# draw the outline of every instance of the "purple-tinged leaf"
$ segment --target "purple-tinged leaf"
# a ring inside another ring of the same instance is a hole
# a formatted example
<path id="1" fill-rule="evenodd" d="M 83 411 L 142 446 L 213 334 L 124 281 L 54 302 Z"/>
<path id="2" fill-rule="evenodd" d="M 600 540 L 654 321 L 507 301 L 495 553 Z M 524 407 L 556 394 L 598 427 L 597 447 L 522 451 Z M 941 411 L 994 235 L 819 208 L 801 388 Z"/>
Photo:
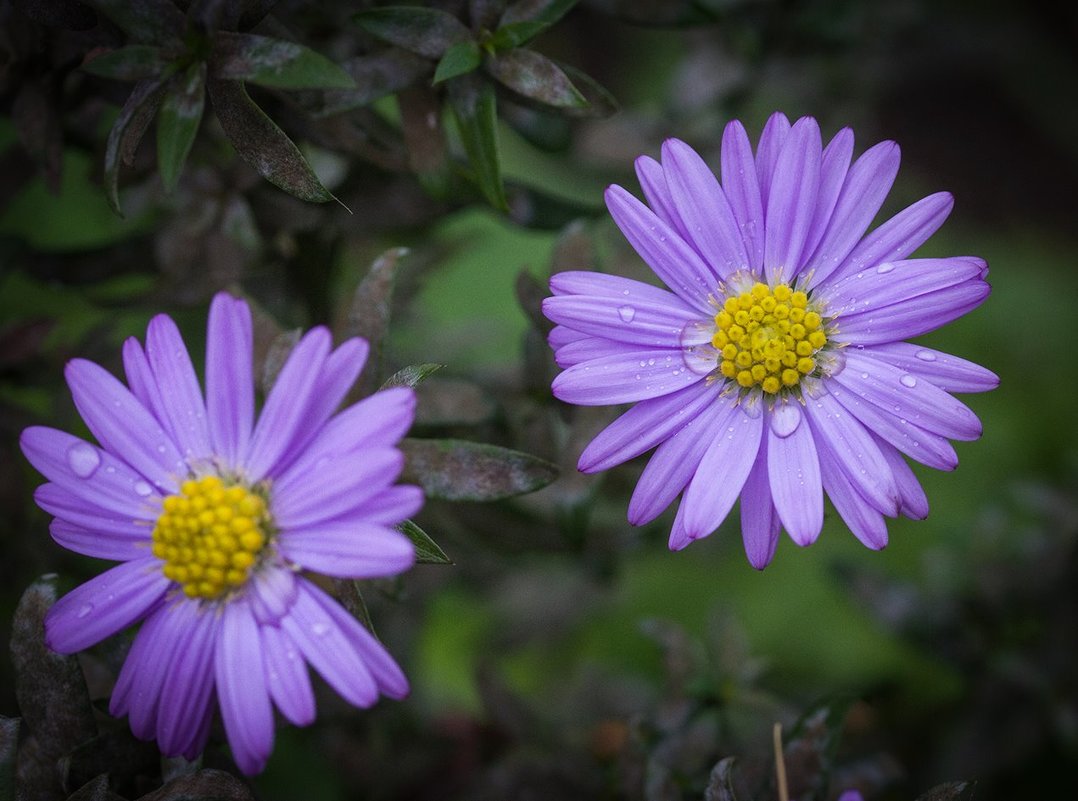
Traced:
<path id="1" fill-rule="evenodd" d="M 919 796 L 915 801 L 966 801 L 966 799 L 972 799 L 975 782 L 955 781 L 941 784 L 935 786 Z"/>
<path id="2" fill-rule="evenodd" d="M 46 27 L 80 31 L 92 29 L 98 23 L 97 16 L 92 9 L 78 0 L 17 0 L 11 4 L 30 20 Z"/>
<path id="3" fill-rule="evenodd" d="M 18 89 L 11 110 L 11 116 L 22 146 L 42 171 L 49 191 L 56 195 L 60 194 L 63 162 L 63 134 L 57 85 L 54 80 L 45 77 L 38 79 L 24 80 Z"/>
<path id="4" fill-rule="evenodd" d="M 108 773 L 103 773 L 80 785 L 74 792 L 67 796 L 66 801 L 124 801 L 123 797 L 111 790 Z"/>
<path id="5" fill-rule="evenodd" d="M 418 6 L 389 6 L 362 11 L 354 15 L 353 20 L 368 32 L 380 39 L 431 59 L 440 58 L 452 44 L 472 38 L 471 32 L 461 21 L 447 12 L 437 9 Z"/>
<path id="6" fill-rule="evenodd" d="M 358 285 L 353 295 L 341 335 L 346 338 L 359 336 L 366 340 L 370 347 L 369 362 L 357 385 L 357 390 L 363 395 L 368 395 L 375 388 L 377 379 L 380 374 L 381 347 L 388 330 L 391 311 L 392 295 L 399 261 L 409 252 L 407 248 L 393 248 L 380 255 L 372 264 L 367 274 Z"/>
<path id="7" fill-rule="evenodd" d="M 186 19 L 182 11 L 170 0 L 139 0 L 135 2 L 128 0 L 88 0 L 88 3 L 117 25 L 133 43 L 158 44 L 174 44 L 180 41 L 186 27 Z"/>
<path id="8" fill-rule="evenodd" d="M 120 112 L 110 132 L 106 145 L 104 169 L 104 185 L 107 201 L 116 214 L 122 216 L 118 193 L 118 174 L 121 160 L 127 164 L 131 163 L 136 149 L 151 122 L 164 94 L 164 76 L 144 80 L 136 84 Z"/>
<path id="9" fill-rule="evenodd" d="M 355 82 L 345 70 L 317 52 L 298 43 L 251 34 L 219 31 L 215 37 L 212 60 L 214 77 L 227 80 L 240 80 L 272 88 L 295 90 L 302 89 L 355 89 Z"/>
<path id="10" fill-rule="evenodd" d="M 14 799 L 15 765 L 17 755 L 21 720 L 17 718 L 0 717 L 0 797 L 6 800 Z"/>
<path id="11" fill-rule="evenodd" d="M 619 105 L 615 97 L 602 85 L 585 73 L 570 65 L 558 63 L 557 65 L 566 76 L 571 80 L 573 85 L 586 101 L 584 105 L 579 107 L 569 107 L 560 109 L 561 114 L 570 116 L 591 117 L 607 117 L 618 111 Z"/>
<path id="12" fill-rule="evenodd" d="M 716 764 L 712 770 L 709 778 L 709 782 L 705 790 L 704 801 L 738 801 L 733 782 L 733 768 L 735 761 L 735 757 L 726 757 Z"/>
<path id="13" fill-rule="evenodd" d="M 533 22 L 549 26 L 555 23 L 577 4 L 578 0 L 517 0 L 506 9 L 499 23 L 499 27 L 525 22 Z"/>
<path id="14" fill-rule="evenodd" d="M 486 64 L 487 71 L 505 86 L 526 97 L 557 108 L 580 108 L 587 105 L 587 101 L 560 67 L 551 60 L 532 50 L 516 49 L 488 57 Z"/>
<path id="15" fill-rule="evenodd" d="M 501 173 L 498 150 L 496 102 L 493 86 L 470 73 L 447 82 L 450 103 L 467 156 L 471 165 L 473 178 L 482 193 L 493 206 L 504 211 L 508 209 Z"/>
<path id="16" fill-rule="evenodd" d="M 449 79 L 471 72 L 478 68 L 481 62 L 481 53 L 479 45 L 473 40 L 469 39 L 454 43 L 446 51 L 438 63 L 432 83 L 437 84 Z"/>
<path id="17" fill-rule="evenodd" d="M 337 114 L 367 105 L 380 98 L 397 92 L 416 83 L 422 77 L 430 74 L 431 65 L 428 60 L 407 50 L 394 47 L 371 54 L 358 57 L 342 64 L 352 78 L 356 88 L 351 90 L 329 90 L 324 93 L 321 106 L 313 112 L 320 117 Z"/>
<path id="18" fill-rule="evenodd" d="M 425 86 L 406 89 L 398 93 L 397 100 L 400 111 L 400 123 L 408 153 L 409 166 L 425 189 L 434 197 L 444 197 L 451 181 L 451 169 L 441 111 L 441 99 L 434 89 Z"/>
<path id="19" fill-rule="evenodd" d="M 174 190 L 198 130 L 204 111 L 206 67 L 205 62 L 197 62 L 190 66 L 185 74 L 174 80 L 162 103 L 157 122 L 157 147 L 158 169 L 166 192 L 170 193 Z"/>
<path id="20" fill-rule="evenodd" d="M 379 389 L 385 389 L 403 386 L 414 387 L 445 365 L 436 363 L 424 363 L 420 364 L 407 366 L 398 371 L 384 382 Z"/>
<path id="21" fill-rule="evenodd" d="M 245 783 L 227 772 L 214 769 L 205 769 L 198 772 L 177 777 L 150 793 L 140 796 L 139 801 L 188 801 L 188 799 L 213 799 L 217 801 L 253 801 L 254 797 Z"/>
<path id="22" fill-rule="evenodd" d="M 428 497 L 459 501 L 493 501 L 535 491 L 554 481 L 559 473 L 557 466 L 539 457 L 494 445 L 451 439 L 420 439 L 406 438 L 400 444 L 406 458 L 402 481 L 419 484 Z"/>
<path id="23" fill-rule="evenodd" d="M 137 81 L 162 74 L 170 63 L 162 48 L 152 45 L 134 44 L 116 49 L 96 49 L 87 54 L 81 66 L 81 70 L 97 76 L 116 80 Z"/>
<path id="24" fill-rule="evenodd" d="M 210 79 L 207 84 L 215 112 L 225 133 L 241 157 L 255 168 L 264 178 L 295 197 L 312 202 L 326 202 L 335 198 L 321 183 L 295 144 L 250 98 L 241 82 Z"/>
<path id="25" fill-rule="evenodd" d="M 453 564 L 452 560 L 448 557 L 440 546 L 421 528 L 411 520 L 407 520 L 395 527 L 402 533 L 414 544 L 417 563 L 438 564 Z"/>
<path id="26" fill-rule="evenodd" d="M 280 372 L 292 351 L 303 335 L 302 329 L 296 328 L 279 332 L 271 341 L 267 350 L 262 366 L 259 383 L 264 395 L 268 396 Z"/>

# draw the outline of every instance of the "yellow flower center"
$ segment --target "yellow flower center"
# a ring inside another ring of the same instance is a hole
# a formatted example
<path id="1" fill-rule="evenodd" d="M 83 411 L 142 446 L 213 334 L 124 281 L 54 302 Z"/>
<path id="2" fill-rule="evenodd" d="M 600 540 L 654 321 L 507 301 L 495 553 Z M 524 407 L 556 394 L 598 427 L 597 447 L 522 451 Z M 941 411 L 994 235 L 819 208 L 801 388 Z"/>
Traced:
<path id="1" fill-rule="evenodd" d="M 828 342 L 821 315 L 813 306 L 805 292 L 792 290 L 788 284 L 779 284 L 772 288 L 757 281 L 748 292 L 726 298 L 721 309 L 714 317 L 716 328 L 711 344 L 720 352 L 719 368 L 722 375 L 747 389 L 758 386 L 766 393 L 777 394 L 783 389 L 796 387 L 803 376 L 811 374 L 817 367 L 816 355 Z"/>
<path id="2" fill-rule="evenodd" d="M 164 561 L 164 575 L 181 586 L 189 598 L 217 599 L 245 583 L 266 542 L 270 520 L 264 499 L 240 484 L 226 485 L 217 475 L 183 481 L 180 492 L 163 498 L 163 508 L 152 534 L 154 556 Z"/>

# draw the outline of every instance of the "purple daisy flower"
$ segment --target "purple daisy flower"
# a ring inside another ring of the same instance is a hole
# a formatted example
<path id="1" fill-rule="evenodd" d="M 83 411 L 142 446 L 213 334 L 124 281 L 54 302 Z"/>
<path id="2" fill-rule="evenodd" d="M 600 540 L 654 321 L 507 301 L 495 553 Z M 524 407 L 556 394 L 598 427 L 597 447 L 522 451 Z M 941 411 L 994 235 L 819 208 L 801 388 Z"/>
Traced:
<path id="1" fill-rule="evenodd" d="M 989 293 L 986 262 L 976 257 L 908 258 L 946 219 L 954 203 L 949 193 L 937 193 L 917 202 L 866 235 L 898 172 L 899 148 L 893 141 L 877 144 L 852 163 L 853 133 L 845 128 L 824 148 L 817 121 L 805 116 L 792 125 L 782 113 L 769 119 L 754 155 L 743 125 L 734 120 L 724 130 L 721 152 L 722 184 L 691 147 L 673 138 L 662 147 L 662 163 L 643 156 L 635 164 L 648 206 L 617 185 L 606 190 L 607 205 L 620 230 L 669 290 L 621 277 L 581 271 L 555 274 L 543 311 L 556 325 L 549 338 L 562 371 L 551 387 L 558 398 L 578 405 L 636 404 L 593 439 L 579 459 L 580 471 L 603 471 L 656 447 L 629 503 L 628 518 L 636 526 L 652 521 L 682 492 L 669 544 L 677 550 L 717 529 L 740 496 L 742 534 L 749 562 L 760 570 L 772 559 L 782 527 L 799 546 L 811 545 L 822 528 L 824 491 L 854 534 L 871 549 L 887 545 L 886 516 L 926 517 L 928 500 L 902 454 L 931 467 L 951 471 L 958 461 L 950 441 L 979 438 L 982 426 L 971 410 L 948 393 L 988 391 L 999 383 L 994 373 L 960 358 L 903 341 L 943 326 L 979 305 Z"/>
<path id="2" fill-rule="evenodd" d="M 81 554 L 123 562 L 63 596 L 45 619 L 45 642 L 58 653 L 76 653 L 135 623 L 142 622 L 111 696 L 110 713 L 128 717 L 137 737 L 156 740 L 163 753 L 193 758 L 203 750 L 218 704 L 235 762 L 248 775 L 262 770 L 273 748 L 273 705 L 296 726 L 313 722 L 315 703 L 306 662 L 351 704 L 368 708 L 381 694 L 400 699 L 410 690 L 404 674 L 371 633 L 299 571 L 352 578 L 395 575 L 414 564 L 414 546 L 392 526 L 415 513 L 424 501 L 418 487 L 394 484 L 404 464 L 397 443 L 413 421 L 415 399 L 410 388 L 381 391 L 333 415 L 366 362 L 368 344 L 351 338 L 334 349 L 327 329 L 315 327 L 296 344 L 255 422 L 251 312 L 245 302 L 219 293 L 209 315 L 205 398 L 176 325 L 163 314 L 149 323 L 145 348 L 132 337 L 122 349 L 128 386 L 95 363 L 76 359 L 65 370 L 77 409 L 100 447 L 56 429 L 32 426 L 21 434 L 22 452 L 49 481 L 34 493 L 38 506 L 55 516 L 49 531 L 59 544 Z"/>

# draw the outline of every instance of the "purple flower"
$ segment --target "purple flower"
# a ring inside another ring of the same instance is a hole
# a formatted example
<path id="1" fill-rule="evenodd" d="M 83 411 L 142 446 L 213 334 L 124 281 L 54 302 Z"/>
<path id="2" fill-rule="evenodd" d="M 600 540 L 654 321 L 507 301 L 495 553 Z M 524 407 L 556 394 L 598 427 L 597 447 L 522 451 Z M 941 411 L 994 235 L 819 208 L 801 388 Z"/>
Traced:
<path id="1" fill-rule="evenodd" d="M 670 139 L 662 147 L 662 163 L 643 156 L 635 164 L 648 206 L 617 185 L 606 190 L 607 205 L 620 230 L 669 290 L 625 278 L 588 272 L 564 272 L 553 277 L 543 312 L 556 324 L 549 337 L 562 372 L 552 384 L 556 397 L 580 405 L 635 404 L 590 442 L 578 461 L 582 472 L 603 471 L 656 447 L 629 502 L 628 519 L 637 526 L 653 520 L 682 492 L 669 546 L 677 550 L 717 529 L 740 496 L 741 526 L 748 559 L 759 570 L 771 562 L 781 527 L 801 546 L 812 544 L 822 528 L 824 491 L 855 536 L 874 550 L 887 545 L 886 516 L 926 517 L 928 500 L 902 454 L 937 469 L 952 470 L 958 461 L 950 441 L 979 438 L 982 426 L 971 410 L 948 393 L 988 391 L 999 383 L 994 373 L 960 358 L 904 341 L 940 327 L 978 306 L 989 295 L 986 262 L 976 257 L 908 258 L 944 222 L 954 203 L 948 192 L 925 197 L 866 235 L 896 176 L 900 151 L 893 141 L 877 144 L 852 163 L 853 133 L 845 128 L 824 148 L 816 120 L 772 115 L 754 155 L 743 125 L 732 121 L 724 131 L 721 153 L 722 184 L 688 144 Z"/>
<path id="2" fill-rule="evenodd" d="M 382 694 L 398 699 L 409 693 L 407 679 L 379 642 L 300 570 L 351 578 L 393 575 L 409 568 L 416 558 L 410 541 L 392 526 L 418 511 L 423 501 L 419 488 L 395 484 L 404 460 L 396 445 L 413 420 L 415 399 L 411 389 L 387 389 L 334 414 L 366 362 L 368 343 L 354 338 L 333 349 L 329 330 L 316 327 L 299 341 L 281 371 L 256 422 L 252 368 L 252 323 L 245 302 L 220 293 L 212 302 L 208 330 L 205 398 L 176 325 L 163 314 L 150 321 L 145 347 L 132 337 L 123 348 L 127 387 L 96 363 L 75 359 L 65 372 L 78 410 L 100 447 L 56 429 L 32 426 L 21 434 L 22 452 L 49 481 L 34 493 L 38 506 L 55 516 L 49 531 L 59 544 L 78 553 L 122 562 L 59 599 L 45 618 L 45 642 L 58 653 L 76 653 L 135 623 L 142 623 L 111 695 L 110 712 L 127 716 L 137 737 L 156 740 L 163 753 L 193 758 L 202 751 L 218 704 L 236 764 L 248 775 L 262 770 L 273 748 L 273 707 L 297 726 L 313 722 L 315 703 L 306 662 L 350 703 L 367 708 Z"/>

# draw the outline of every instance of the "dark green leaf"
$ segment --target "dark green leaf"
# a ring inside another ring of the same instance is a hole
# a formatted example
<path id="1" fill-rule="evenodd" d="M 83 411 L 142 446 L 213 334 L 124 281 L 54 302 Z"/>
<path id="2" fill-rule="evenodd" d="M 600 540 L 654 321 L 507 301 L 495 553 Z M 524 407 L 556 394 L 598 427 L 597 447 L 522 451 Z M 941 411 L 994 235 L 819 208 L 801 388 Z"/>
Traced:
<path id="1" fill-rule="evenodd" d="M 15 767 L 18 745 L 20 725 L 21 721 L 17 718 L 0 717 L 0 801 L 15 801 Z"/>
<path id="2" fill-rule="evenodd" d="M 297 43 L 251 34 L 221 31 L 214 38 L 213 77 L 228 80 L 242 80 L 267 87 L 285 89 L 355 89 L 355 82 L 345 70 L 317 52 Z"/>
<path id="3" fill-rule="evenodd" d="M 93 782 L 96 777 L 107 774 L 115 784 L 120 785 L 132 780 L 139 774 L 153 774 L 158 768 L 161 756 L 159 751 L 154 744 L 136 739 L 127 726 L 120 724 L 108 729 L 98 736 L 84 742 L 64 756 L 60 763 L 64 787 L 82 787 Z"/>
<path id="4" fill-rule="evenodd" d="M 205 88 L 206 66 L 204 62 L 197 62 L 189 67 L 186 74 L 174 83 L 164 99 L 159 113 L 157 127 L 157 146 L 158 168 L 166 192 L 171 193 L 175 187 L 196 135 L 202 118 L 205 100 Z"/>
<path id="5" fill-rule="evenodd" d="M 452 179 L 451 165 L 448 155 L 448 147 L 442 122 L 441 101 L 439 94 L 432 87 L 423 86 L 405 89 L 397 94 L 401 128 L 408 151 L 408 164 L 428 193 L 435 197 L 445 197 Z"/>
<path id="6" fill-rule="evenodd" d="M 411 540 L 415 548 L 417 563 L 438 564 L 453 564 L 452 560 L 444 552 L 430 537 L 427 533 L 411 520 L 406 520 L 396 527 Z"/>
<path id="7" fill-rule="evenodd" d="M 560 67 L 549 59 L 534 51 L 523 49 L 518 49 L 491 56 L 487 59 L 486 70 L 504 85 L 524 96 L 550 106 L 577 108 L 587 106 L 587 101 Z"/>
<path id="8" fill-rule="evenodd" d="M 561 19 L 579 0 L 518 0 L 508 7 L 500 20 L 499 27 L 524 22 L 534 22 L 549 26 Z"/>
<path id="9" fill-rule="evenodd" d="M 388 6 L 360 12 L 353 17 L 354 21 L 374 36 L 428 58 L 440 58 L 452 44 L 472 38 L 471 33 L 466 26 L 455 17 L 442 10 L 417 6 Z"/>
<path id="10" fill-rule="evenodd" d="M 569 107 L 561 109 L 561 113 L 572 116 L 597 117 L 606 117 L 616 112 L 619 107 L 616 99 L 608 90 L 588 75 L 570 65 L 558 63 L 557 65 L 572 82 L 577 91 L 584 97 L 586 104 L 580 107 Z"/>
<path id="11" fill-rule="evenodd" d="M 81 66 L 84 71 L 105 78 L 134 81 L 161 74 L 165 70 L 169 63 L 161 48 L 156 46 L 135 44 L 113 50 L 99 49 L 89 53 Z"/>
<path id="12" fill-rule="evenodd" d="M 603 207 L 584 205 L 567 199 L 542 192 L 534 188 L 518 184 L 510 184 L 506 187 L 509 216 L 514 222 L 527 227 L 542 230 L 559 230 L 571 222 L 582 217 L 593 217 L 603 213 Z"/>
<path id="13" fill-rule="evenodd" d="M 110 787 L 108 773 L 103 773 L 80 786 L 77 790 L 67 797 L 67 801 L 124 801 L 123 797 L 114 792 Z"/>
<path id="14" fill-rule="evenodd" d="M 449 79 L 475 70 L 481 64 L 481 52 L 478 44 L 472 40 L 464 40 L 450 46 L 442 57 L 437 66 L 433 80 L 433 84 L 437 84 Z"/>
<path id="15" fill-rule="evenodd" d="M 121 110 L 111 130 L 106 144 L 104 170 L 104 185 L 106 198 L 110 206 L 119 216 L 123 216 L 119 202 L 118 187 L 118 174 L 121 161 L 130 164 L 136 149 L 159 106 L 164 92 L 164 78 L 159 77 L 138 82 Z"/>
<path id="16" fill-rule="evenodd" d="M 469 20 L 473 30 L 492 29 L 496 26 L 497 21 L 504 12 L 507 4 L 507 0 L 469 0 L 468 5 Z"/>
<path id="17" fill-rule="evenodd" d="M 313 202 L 326 202 L 335 198 L 321 183 L 295 144 L 250 98 L 241 82 L 210 79 L 207 84 L 216 114 L 224 131 L 241 157 L 254 167 L 262 176 L 280 188 L 301 199 Z"/>
<path id="18" fill-rule="evenodd" d="M 268 396 L 280 372 L 292 351 L 302 335 L 302 329 L 296 328 L 279 333 L 271 342 L 267 351 L 262 367 L 260 385 L 264 394 Z"/>
<path id="19" fill-rule="evenodd" d="M 373 624 L 367 605 L 363 597 L 359 581 L 347 579 L 334 579 L 333 583 L 335 588 L 334 594 L 347 610 L 369 630 L 373 635 L 377 636 Z"/>
<path id="20" fill-rule="evenodd" d="M 415 424 L 423 426 L 477 425 L 492 418 L 496 411 L 496 403 L 476 384 L 466 379 L 436 377 L 427 379 L 416 387 L 417 402 Z"/>
<path id="21" fill-rule="evenodd" d="M 726 757 L 715 765 L 711 772 L 708 785 L 705 790 L 704 801 L 738 801 L 733 785 L 733 775 L 734 757 Z"/>
<path id="22" fill-rule="evenodd" d="M 546 283 L 540 281 L 526 269 L 520 269 L 515 284 L 515 293 L 519 304 L 535 328 L 545 335 L 553 325 L 542 313 L 541 306 L 544 299 L 550 295 L 550 291 Z"/>
<path id="23" fill-rule="evenodd" d="M 392 47 L 376 53 L 359 57 L 344 63 L 344 67 L 353 79 L 356 90 L 331 90 L 324 93 L 321 106 L 314 111 L 319 116 L 326 116 L 365 106 L 382 97 L 399 91 L 417 82 L 421 76 L 428 75 L 430 71 L 430 62 L 422 57 L 403 49 Z"/>
<path id="24" fill-rule="evenodd" d="M 185 16 L 175 4 L 169 0 L 139 0 L 135 2 L 128 0 L 86 0 L 94 7 L 118 26 L 135 43 L 162 44 L 175 43 L 180 40 L 186 26 Z"/>
<path id="25" fill-rule="evenodd" d="M 806 712 L 797 722 L 787 738 L 784 753 L 791 794 L 800 797 L 810 793 L 812 797 L 822 799 L 828 786 L 841 735 L 843 722 L 851 700 L 845 697 L 837 697 L 823 702 Z"/>
<path id="26" fill-rule="evenodd" d="M 540 22 L 523 21 L 505 25 L 494 32 L 489 39 L 489 45 L 497 52 L 512 50 L 525 44 L 549 26 Z"/>
<path id="27" fill-rule="evenodd" d="M 380 389 L 386 389 L 399 386 L 414 387 L 433 373 L 445 366 L 435 363 L 424 363 L 405 367 L 398 371 L 381 385 Z"/>
<path id="28" fill-rule="evenodd" d="M 538 490 L 557 479 L 558 468 L 551 463 L 532 455 L 497 446 L 454 439 L 417 439 L 407 438 L 400 443 L 407 460 L 401 480 L 419 483 L 428 497 L 459 501 L 492 501 Z"/>
<path id="29" fill-rule="evenodd" d="M 370 345 L 370 359 L 362 380 L 362 388 L 367 391 L 362 394 L 368 394 L 380 374 L 380 364 L 381 346 L 388 329 L 391 311 L 391 302 L 397 267 L 400 261 L 409 251 L 405 248 L 393 248 L 380 255 L 372 264 L 367 274 L 359 284 L 354 292 L 342 334 L 346 337 L 363 337 Z"/>
<path id="30" fill-rule="evenodd" d="M 975 783 L 971 782 L 957 781 L 940 784 L 930 789 L 918 797 L 916 801 L 961 801 L 972 798 Z"/>
<path id="31" fill-rule="evenodd" d="M 168 782 L 156 790 L 140 797 L 138 801 L 205 801 L 209 799 L 216 801 L 253 801 L 254 797 L 248 787 L 239 779 L 221 770 L 205 769 L 192 774 L 182 776 Z"/>
<path id="32" fill-rule="evenodd" d="M 501 210 L 508 210 L 501 174 L 498 150 L 496 102 L 494 88 L 474 74 L 468 74 L 447 82 L 450 103 L 462 141 L 471 166 L 474 180 L 483 194 L 492 205 Z"/>

